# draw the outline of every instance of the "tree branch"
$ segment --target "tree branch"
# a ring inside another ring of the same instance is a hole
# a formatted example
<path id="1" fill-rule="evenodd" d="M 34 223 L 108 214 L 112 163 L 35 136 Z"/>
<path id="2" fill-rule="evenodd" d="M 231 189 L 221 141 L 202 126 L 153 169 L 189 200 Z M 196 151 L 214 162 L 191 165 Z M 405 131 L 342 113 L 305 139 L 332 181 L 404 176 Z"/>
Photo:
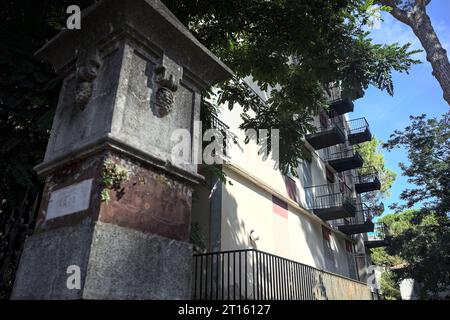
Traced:
<path id="1" fill-rule="evenodd" d="M 407 11 L 400 9 L 397 5 L 394 0 L 379 0 L 377 1 L 383 5 L 391 7 L 392 9 L 390 13 L 397 19 L 402 22 L 409 25 L 411 22 L 411 20 L 409 16 Z M 427 1 L 432 1 L 430 0 L 424 0 Z M 423 0 L 419 0 L 417 1 L 421 1 Z"/>

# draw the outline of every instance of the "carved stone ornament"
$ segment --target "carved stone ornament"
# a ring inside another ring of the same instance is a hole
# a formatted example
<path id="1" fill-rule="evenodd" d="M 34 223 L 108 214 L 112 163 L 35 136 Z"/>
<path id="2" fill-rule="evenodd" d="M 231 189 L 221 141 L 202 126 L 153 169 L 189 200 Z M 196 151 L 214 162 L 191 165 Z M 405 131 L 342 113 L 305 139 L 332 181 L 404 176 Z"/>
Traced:
<path id="1" fill-rule="evenodd" d="M 178 84 L 173 74 L 169 74 L 164 66 L 160 66 L 156 68 L 155 73 L 156 76 L 155 81 L 158 86 L 156 91 L 155 112 L 158 117 L 163 117 L 171 112 L 174 104 L 174 94 L 178 89 Z"/>
<path id="2" fill-rule="evenodd" d="M 90 99 L 92 95 L 93 91 L 93 83 L 97 76 L 101 63 L 99 56 L 95 54 L 90 56 L 86 59 L 78 58 L 76 69 L 76 79 L 75 98 L 75 102 L 76 106 L 82 110 L 84 110 Z"/>

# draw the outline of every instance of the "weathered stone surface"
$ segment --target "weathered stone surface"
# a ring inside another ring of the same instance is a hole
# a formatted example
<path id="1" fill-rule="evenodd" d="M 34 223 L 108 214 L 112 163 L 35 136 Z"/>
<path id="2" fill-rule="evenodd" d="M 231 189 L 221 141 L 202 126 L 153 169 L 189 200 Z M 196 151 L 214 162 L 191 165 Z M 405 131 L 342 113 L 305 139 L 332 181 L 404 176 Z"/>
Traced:
<path id="1" fill-rule="evenodd" d="M 126 158 L 111 154 L 107 158 L 127 169 L 130 178 L 122 184 L 120 190 L 110 190 L 111 201 L 101 202 L 99 220 L 106 223 L 110 223 L 129 228 L 181 241 L 189 241 L 192 203 L 192 189 L 190 185 L 173 178 L 164 171 L 156 170 L 150 166 L 145 166 Z"/>
<path id="2" fill-rule="evenodd" d="M 72 227 L 59 228 L 42 234 L 32 236 L 27 241 L 16 278 L 12 299 L 189 299 L 191 290 L 192 264 L 192 248 L 190 244 L 158 236 L 99 222 L 93 223 L 87 220 L 82 224 Z M 81 290 L 69 290 L 66 284 L 69 276 L 66 272 L 70 265 L 80 266 L 81 275 Z"/>
<path id="3" fill-rule="evenodd" d="M 35 233 L 41 233 L 53 229 L 66 226 L 72 226 L 81 223 L 87 219 L 91 221 L 97 221 L 99 215 L 101 204 L 101 200 L 100 195 L 102 188 L 100 183 L 101 179 L 101 172 L 104 161 L 109 153 L 105 152 L 87 158 L 74 161 L 60 170 L 53 172 L 46 177 L 46 185 L 43 192 L 41 204 L 37 219 Z M 78 184 L 87 180 L 92 180 L 89 205 L 87 209 L 66 215 L 57 217 L 48 217 L 48 210 L 51 194 L 56 191 L 65 188 L 69 186 Z"/>
<path id="4" fill-rule="evenodd" d="M 190 244 L 154 235 L 148 234 L 109 224 L 98 223 L 95 229 L 83 295 L 83 299 L 190 299 L 192 270 L 192 248 Z"/>
<path id="5" fill-rule="evenodd" d="M 82 290 L 69 290 L 66 285 L 68 277 L 67 268 L 72 265 L 76 265 L 80 267 L 82 289 L 84 282 L 84 275 L 86 271 L 89 255 L 92 236 L 94 229 L 94 224 L 86 220 L 85 222 L 74 227 L 69 227 L 61 228 L 44 233 L 34 235 L 27 239 L 21 258 L 12 294 L 12 299 L 82 299 Z"/>
<path id="6" fill-rule="evenodd" d="M 85 11 L 82 19 L 83 25 L 81 30 L 64 30 L 36 54 L 38 58 L 51 63 L 65 79 L 44 162 L 35 168 L 44 175 L 73 156 L 99 149 L 113 146 L 127 151 L 160 165 L 170 161 L 192 179 L 199 180 L 195 164 L 190 163 L 193 157 L 192 150 L 201 144 L 193 127 L 194 122 L 199 120 L 201 93 L 202 89 L 231 76 L 232 72 L 193 37 L 189 32 L 159 0 L 109 0 L 99 2 Z M 185 129 L 191 133 L 190 153 L 182 156 L 183 161 L 173 161 L 171 152 L 176 142 L 170 139 L 174 129 Z"/>

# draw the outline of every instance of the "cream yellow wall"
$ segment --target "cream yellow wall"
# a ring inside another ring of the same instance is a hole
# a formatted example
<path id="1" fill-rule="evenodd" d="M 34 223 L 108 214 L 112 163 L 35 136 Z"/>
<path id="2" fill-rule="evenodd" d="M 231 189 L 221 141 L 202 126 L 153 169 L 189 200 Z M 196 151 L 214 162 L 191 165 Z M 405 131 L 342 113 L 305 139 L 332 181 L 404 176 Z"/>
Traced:
<path id="1" fill-rule="evenodd" d="M 226 162 L 233 167 L 240 168 L 249 175 L 257 177 L 260 183 L 268 186 L 275 191 L 270 192 L 255 185 L 242 174 L 238 174 L 224 166 L 224 170 L 233 185 L 223 185 L 222 199 L 221 250 L 245 249 L 254 247 L 261 250 L 319 268 L 325 268 L 322 232 L 322 226 L 327 224 L 316 217 L 299 213 L 299 209 L 293 206 L 289 207 L 287 220 L 273 213 L 272 204 L 272 196 L 273 192 L 288 199 L 288 195 L 284 179 L 271 156 L 267 159 L 258 154 L 259 147 L 254 141 L 244 144 L 245 134 L 240 128 L 242 109 L 238 104 L 231 111 L 225 106 L 219 111 L 219 119 L 229 126 L 232 133 L 236 135 L 238 144 L 229 143 L 227 152 L 228 158 Z M 311 174 L 312 178 L 311 185 L 305 185 L 302 177 L 302 169 L 298 168 L 299 179 L 294 178 L 299 196 L 298 205 L 306 210 L 308 206 L 305 194 L 305 187 L 322 185 L 327 183 L 326 176 L 326 166 L 322 152 L 312 150 Z M 349 272 L 347 256 L 345 249 L 345 236 L 341 233 L 333 231 L 331 241 L 334 252 L 335 268 L 334 272 L 347 276 Z M 256 243 L 250 243 L 249 234 L 253 228 L 261 238 Z"/>
<path id="2" fill-rule="evenodd" d="M 272 212 L 272 193 L 266 191 L 249 181 L 244 177 L 225 167 L 224 170 L 232 184 L 222 185 L 222 223 L 221 250 L 232 250 L 253 248 L 303 263 L 321 269 L 325 269 L 322 232 L 322 223 L 301 213 L 295 208 L 289 206 L 287 219 Z M 347 276 L 349 275 L 344 236 L 336 232 L 332 232 L 331 240 L 335 255 L 335 261 L 336 269 L 331 271 Z M 261 239 L 252 244 L 249 236 L 252 228 Z"/>

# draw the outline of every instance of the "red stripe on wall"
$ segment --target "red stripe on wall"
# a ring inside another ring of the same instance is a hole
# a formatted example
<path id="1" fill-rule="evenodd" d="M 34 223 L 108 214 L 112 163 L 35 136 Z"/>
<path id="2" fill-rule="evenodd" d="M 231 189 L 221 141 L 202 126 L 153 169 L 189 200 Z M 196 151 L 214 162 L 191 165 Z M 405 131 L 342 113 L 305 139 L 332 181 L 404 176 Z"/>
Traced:
<path id="1" fill-rule="evenodd" d="M 278 215 L 282 216 L 284 218 L 288 218 L 288 207 L 287 203 L 280 199 L 274 196 L 272 196 L 273 212 Z"/>

